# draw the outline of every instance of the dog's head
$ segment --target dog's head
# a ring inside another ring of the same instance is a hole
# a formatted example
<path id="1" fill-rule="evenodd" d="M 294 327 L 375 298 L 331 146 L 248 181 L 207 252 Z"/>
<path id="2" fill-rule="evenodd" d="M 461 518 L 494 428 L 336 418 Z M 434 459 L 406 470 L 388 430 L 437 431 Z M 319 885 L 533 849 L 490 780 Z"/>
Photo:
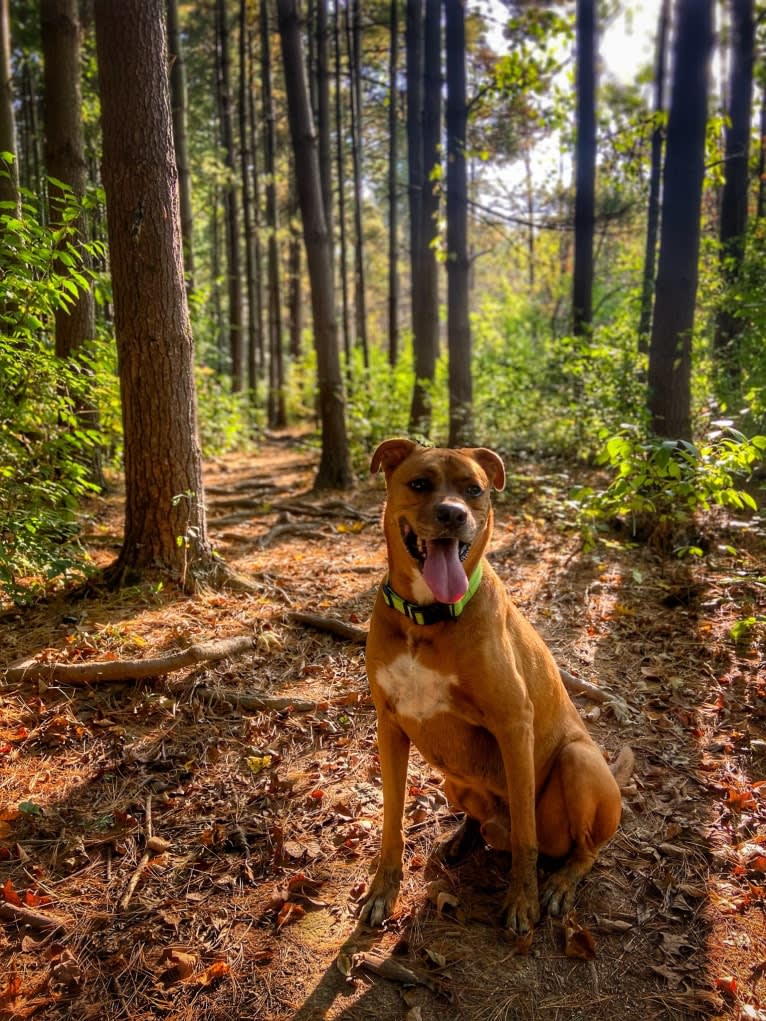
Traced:
<path id="1" fill-rule="evenodd" d="M 384 470 L 388 492 L 383 524 L 388 545 L 391 584 L 403 595 L 420 603 L 432 602 L 455 603 L 466 593 L 469 575 L 480 559 L 490 537 L 492 522 L 490 492 L 492 488 L 500 490 L 505 486 L 505 472 L 502 459 L 488 448 L 468 448 L 452 449 L 423 447 L 408 439 L 396 438 L 382 442 L 373 454 L 370 467 L 373 473 Z"/>

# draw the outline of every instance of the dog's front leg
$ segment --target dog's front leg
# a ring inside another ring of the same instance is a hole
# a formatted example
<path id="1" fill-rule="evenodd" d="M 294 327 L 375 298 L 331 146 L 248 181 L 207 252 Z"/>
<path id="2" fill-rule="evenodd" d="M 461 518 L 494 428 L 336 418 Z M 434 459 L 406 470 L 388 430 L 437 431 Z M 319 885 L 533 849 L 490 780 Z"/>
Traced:
<path id="1" fill-rule="evenodd" d="M 379 707 L 377 732 L 383 791 L 384 809 L 382 841 L 379 864 L 360 914 L 361 918 L 373 926 L 378 926 L 390 915 L 399 892 L 402 876 L 402 861 L 404 845 L 402 825 L 410 741 L 388 712 Z"/>
<path id="2" fill-rule="evenodd" d="M 503 906 L 506 926 L 521 935 L 529 932 L 539 920 L 540 914 L 537 877 L 538 844 L 536 831 L 534 751 L 534 726 L 532 705 L 528 704 L 519 718 L 505 728 L 503 733 L 497 735 L 502 754 L 508 787 L 508 800 L 511 822 L 510 840 L 512 859 L 509 887 Z"/>

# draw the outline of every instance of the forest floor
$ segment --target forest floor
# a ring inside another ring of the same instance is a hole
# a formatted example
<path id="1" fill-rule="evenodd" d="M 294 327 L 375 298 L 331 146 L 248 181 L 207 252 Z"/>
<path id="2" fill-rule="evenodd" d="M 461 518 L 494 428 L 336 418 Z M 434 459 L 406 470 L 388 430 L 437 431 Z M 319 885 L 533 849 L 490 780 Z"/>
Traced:
<path id="1" fill-rule="evenodd" d="M 737 646 L 730 631 L 739 620 L 766 614 L 766 542 L 721 522 L 707 556 L 694 562 L 662 557 L 646 547 L 608 542 L 585 554 L 564 502 L 571 479 L 560 465 L 512 462 L 508 488 L 496 498 L 497 520 L 490 558 L 517 603 L 543 634 L 561 665 L 615 696 L 610 702 L 575 699 L 595 737 L 610 756 L 629 743 L 637 756 L 620 829 L 580 888 L 575 913 L 563 920 L 542 920 L 530 945 L 518 944 L 498 923 L 509 857 L 484 849 L 449 871 L 430 852 L 454 823 L 438 777 L 414 754 L 409 773 L 405 883 L 395 915 L 383 930 L 367 930 L 354 917 L 379 849 L 381 786 L 361 642 L 311 627 L 290 613 L 310 612 L 365 628 L 385 561 L 380 519 L 383 479 L 362 479 L 352 494 L 311 494 L 316 454 L 291 437 L 276 437 L 249 458 L 227 455 L 206 465 L 210 533 L 222 557 L 259 585 L 257 593 L 204 593 L 192 598 L 152 583 L 2 613 L 3 665 L 34 656 L 37 663 L 91 664 L 169 655 L 199 643 L 249 635 L 251 649 L 219 663 L 201 663 L 155 679 L 95 682 L 80 688 L 52 679 L 6 681 L 0 703 L 0 1018 L 151 1020 L 501 1021 L 505 1019 L 766 1019 L 766 633 L 760 624 Z M 85 538 L 97 563 L 107 564 L 120 546 L 121 498 L 119 492 L 89 507 Z"/>

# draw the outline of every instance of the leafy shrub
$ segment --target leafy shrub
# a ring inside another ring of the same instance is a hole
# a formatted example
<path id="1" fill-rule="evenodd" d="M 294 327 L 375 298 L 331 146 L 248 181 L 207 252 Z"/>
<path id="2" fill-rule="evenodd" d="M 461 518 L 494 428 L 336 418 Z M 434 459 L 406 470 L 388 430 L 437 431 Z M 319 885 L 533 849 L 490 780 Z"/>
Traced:
<path id="1" fill-rule="evenodd" d="M 677 544 L 689 527 L 696 512 L 714 506 L 745 510 L 757 510 L 755 500 L 741 485 L 766 455 L 766 435 L 748 438 L 733 428 L 729 420 L 715 422 L 704 440 L 698 444 L 649 437 L 637 427 L 624 424 L 616 435 L 603 435 L 604 447 L 600 462 L 610 468 L 611 480 L 602 490 L 588 486 L 575 488 L 569 495 L 578 511 L 580 525 L 588 542 L 592 543 L 598 530 L 616 519 L 626 519 L 632 536 L 650 541 L 660 549 L 667 550 Z M 682 551 L 700 553 L 700 549 L 686 543 Z"/>
<path id="2" fill-rule="evenodd" d="M 82 347 L 71 361 L 56 359 L 51 340 L 56 310 L 68 308 L 82 289 L 90 287 L 92 277 L 83 265 L 83 251 L 75 244 L 74 210 L 59 230 L 43 226 L 36 217 L 33 203 L 25 193 L 20 217 L 8 202 L 0 208 L 0 226 L 5 240 L 0 250 L 0 403 L 0 591 L 20 600 L 46 581 L 73 573 L 80 574 L 87 568 L 86 556 L 77 541 L 76 509 L 81 498 L 95 489 L 89 477 L 89 458 L 102 436 L 83 422 L 76 409 L 94 401 L 94 389 L 102 373 L 103 348 L 95 341 Z M 101 256 L 101 246 L 90 245 L 87 254 Z"/>

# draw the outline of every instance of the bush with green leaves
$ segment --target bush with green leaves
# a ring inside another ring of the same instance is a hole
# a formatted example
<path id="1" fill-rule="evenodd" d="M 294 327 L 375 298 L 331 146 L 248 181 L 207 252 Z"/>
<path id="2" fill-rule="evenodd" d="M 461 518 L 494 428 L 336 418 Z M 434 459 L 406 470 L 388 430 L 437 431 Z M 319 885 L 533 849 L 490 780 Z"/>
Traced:
<path id="1" fill-rule="evenodd" d="M 55 578 L 82 574 L 87 568 L 87 557 L 77 538 L 78 526 L 75 512 L 82 498 L 95 490 L 88 471 L 92 452 L 103 438 L 77 414 L 82 405 L 100 403 L 96 388 L 109 387 L 110 371 L 104 371 L 105 349 L 96 339 L 78 349 L 77 356 L 65 361 L 55 356 L 52 340 L 56 310 L 69 308 L 81 290 L 92 286 L 92 275 L 86 270 L 75 232 L 76 210 L 65 216 L 63 226 L 52 228 L 38 222 L 35 199 L 23 192 L 20 216 L 11 203 L 0 204 L 0 227 L 5 241 L 0 249 L 0 429 L 0 591 L 18 601 L 29 597 Z M 100 245 L 90 245 L 88 255 L 103 256 Z"/>
<path id="2" fill-rule="evenodd" d="M 699 554 L 703 551 L 689 540 L 689 530 L 696 513 L 715 506 L 741 511 L 757 511 L 756 501 L 743 485 L 766 457 L 766 436 L 747 437 L 735 429 L 730 419 L 712 422 L 707 435 L 698 443 L 662 439 L 650 436 L 639 427 L 624 424 L 615 435 L 603 435 L 603 452 L 599 461 L 609 469 L 610 480 L 604 488 L 585 486 L 574 488 L 569 496 L 577 511 L 580 526 L 588 544 L 593 544 L 599 531 L 618 520 L 625 522 L 632 537 L 649 541 L 661 550 Z"/>

